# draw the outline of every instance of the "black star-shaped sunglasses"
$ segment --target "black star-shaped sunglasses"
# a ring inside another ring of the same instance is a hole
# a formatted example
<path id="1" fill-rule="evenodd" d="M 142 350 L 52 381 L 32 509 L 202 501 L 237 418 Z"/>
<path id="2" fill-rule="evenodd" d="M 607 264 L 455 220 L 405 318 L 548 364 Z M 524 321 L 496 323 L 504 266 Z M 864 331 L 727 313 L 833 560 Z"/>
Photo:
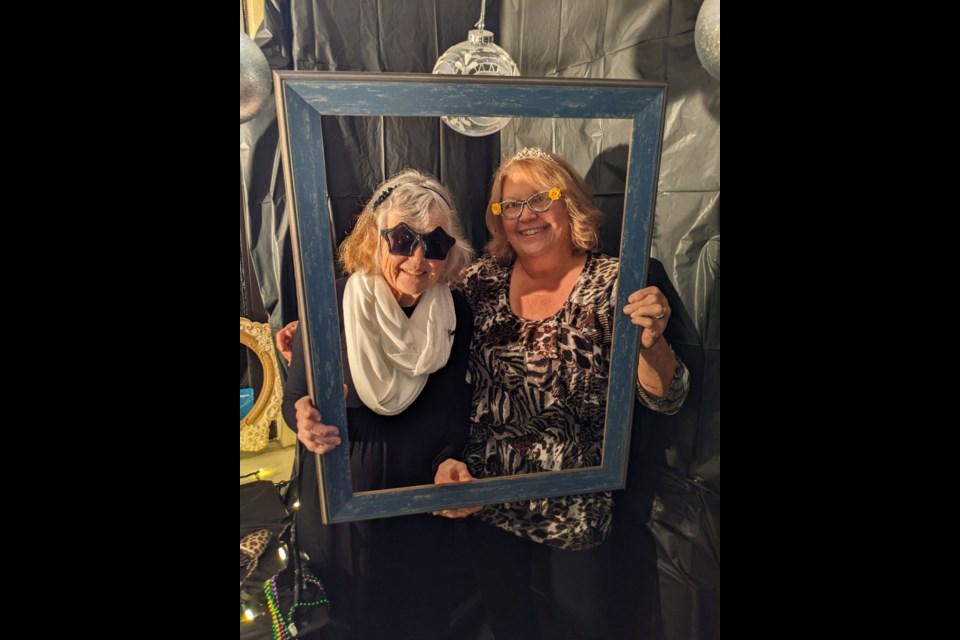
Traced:
<path id="1" fill-rule="evenodd" d="M 450 249 L 457 243 L 440 226 L 427 233 L 423 234 L 415 232 L 405 223 L 401 223 L 391 228 L 381 231 L 381 236 L 387 241 L 389 254 L 408 257 L 412 256 L 418 243 L 423 246 L 425 259 L 445 260 Z"/>

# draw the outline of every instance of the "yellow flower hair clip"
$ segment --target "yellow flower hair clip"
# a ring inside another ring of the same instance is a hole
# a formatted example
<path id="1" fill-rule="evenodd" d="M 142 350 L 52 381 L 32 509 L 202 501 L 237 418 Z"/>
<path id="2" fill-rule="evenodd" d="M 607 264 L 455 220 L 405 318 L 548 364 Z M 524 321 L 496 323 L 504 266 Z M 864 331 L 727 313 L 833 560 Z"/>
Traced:
<path id="1" fill-rule="evenodd" d="M 491 205 L 491 212 L 495 215 L 500 215 L 502 211 L 502 209 L 500 203 L 496 202 Z"/>
<path id="2" fill-rule="evenodd" d="M 548 196 L 551 200 L 555 201 L 559 199 L 561 195 L 560 189 L 556 187 L 549 189 Z"/>

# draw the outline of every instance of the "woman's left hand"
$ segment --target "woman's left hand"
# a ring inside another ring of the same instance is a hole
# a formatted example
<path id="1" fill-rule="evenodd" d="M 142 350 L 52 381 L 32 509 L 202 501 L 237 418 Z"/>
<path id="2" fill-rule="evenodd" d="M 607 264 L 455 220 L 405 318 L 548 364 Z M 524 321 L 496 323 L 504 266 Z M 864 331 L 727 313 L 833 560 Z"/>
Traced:
<path id="1" fill-rule="evenodd" d="M 659 341 L 668 323 L 671 313 L 667 299 L 661 291 L 655 286 L 650 286 L 634 292 L 628 297 L 628 304 L 623 308 L 624 313 L 630 317 L 633 324 L 643 327 L 641 335 L 641 349 L 650 349 Z"/>
<path id="2" fill-rule="evenodd" d="M 470 482 L 476 479 L 470 473 L 465 463 L 455 459 L 447 458 L 439 467 L 435 475 L 435 484 L 456 484 Z M 481 510 L 481 506 L 467 507 L 455 509 L 450 509 L 431 512 L 436 515 L 454 519 L 464 518 Z"/>

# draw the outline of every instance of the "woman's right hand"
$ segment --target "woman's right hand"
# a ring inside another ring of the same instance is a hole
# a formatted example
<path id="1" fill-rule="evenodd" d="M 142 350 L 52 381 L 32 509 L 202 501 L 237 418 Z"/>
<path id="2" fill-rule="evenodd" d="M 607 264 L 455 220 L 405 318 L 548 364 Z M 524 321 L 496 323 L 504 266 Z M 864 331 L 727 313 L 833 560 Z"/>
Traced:
<path id="1" fill-rule="evenodd" d="M 309 396 L 304 396 L 295 403 L 297 434 L 298 439 L 309 451 L 320 454 L 324 454 L 332 450 L 341 443 L 338 427 L 322 424 L 320 412 L 313 405 Z"/>
<path id="2" fill-rule="evenodd" d="M 292 361 L 292 344 L 293 336 L 298 326 L 299 321 L 292 321 L 278 332 L 275 339 L 276 346 L 285 360 L 289 367 Z"/>

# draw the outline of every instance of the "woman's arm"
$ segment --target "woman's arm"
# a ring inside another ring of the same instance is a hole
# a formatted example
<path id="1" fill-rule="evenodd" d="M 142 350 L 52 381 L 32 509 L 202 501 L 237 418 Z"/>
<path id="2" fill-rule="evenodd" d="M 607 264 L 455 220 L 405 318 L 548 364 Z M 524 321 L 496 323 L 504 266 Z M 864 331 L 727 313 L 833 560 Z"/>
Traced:
<path id="1" fill-rule="evenodd" d="M 677 413 L 682 405 L 689 390 L 689 373 L 662 335 L 670 319 L 671 311 L 667 298 L 657 286 L 649 286 L 632 293 L 628 298 L 628 303 L 622 311 L 630 317 L 633 324 L 641 327 L 641 340 L 637 370 L 637 394 L 642 403 L 654 411 L 669 414 Z"/>
<path id="2" fill-rule="evenodd" d="M 292 354 L 284 389 L 283 401 L 281 409 L 284 420 L 290 429 L 296 432 L 297 417 L 295 404 L 301 398 L 309 395 L 300 327 L 298 325 L 293 334 L 290 344 Z"/>
<path id="3" fill-rule="evenodd" d="M 446 433 L 448 437 L 442 448 L 433 459 L 433 470 L 436 474 L 441 463 L 450 458 L 460 459 L 462 456 L 469 432 L 473 390 L 473 385 L 466 381 L 466 375 L 474 326 L 473 314 L 468 303 L 461 293 L 455 291 L 453 295 L 457 319 L 456 333 L 450 359 L 447 366 L 451 368 L 452 375 L 445 400 L 445 421 L 448 426 Z"/>
<path id="4" fill-rule="evenodd" d="M 303 344 L 298 326 L 292 338 L 292 357 L 284 390 L 283 402 L 281 409 L 284 420 L 290 429 L 297 433 L 298 439 L 309 451 L 322 454 L 328 452 L 340 444 L 339 432 L 336 427 L 323 424 L 319 413 L 310 400 L 304 361 Z"/>

